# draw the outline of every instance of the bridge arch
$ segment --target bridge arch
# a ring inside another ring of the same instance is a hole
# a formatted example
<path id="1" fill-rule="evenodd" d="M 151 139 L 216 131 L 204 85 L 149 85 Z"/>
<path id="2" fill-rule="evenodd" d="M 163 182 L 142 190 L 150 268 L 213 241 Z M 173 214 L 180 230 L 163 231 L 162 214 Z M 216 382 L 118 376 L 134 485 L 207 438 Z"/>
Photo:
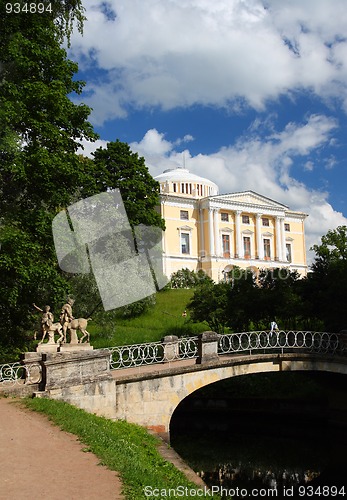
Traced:
<path id="1" fill-rule="evenodd" d="M 116 381 L 116 414 L 118 418 L 142 425 L 158 433 L 168 440 L 171 420 L 174 411 L 185 398 L 203 387 L 222 380 L 238 376 L 260 373 L 287 371 L 323 371 L 343 374 L 347 374 L 347 365 L 342 357 L 317 354 L 295 353 L 287 353 L 283 354 L 263 354 L 236 356 L 231 356 L 226 359 L 220 359 L 216 362 L 204 365 L 192 364 L 183 366 L 178 362 L 176 367 L 145 375 L 137 374 L 131 379 Z"/>

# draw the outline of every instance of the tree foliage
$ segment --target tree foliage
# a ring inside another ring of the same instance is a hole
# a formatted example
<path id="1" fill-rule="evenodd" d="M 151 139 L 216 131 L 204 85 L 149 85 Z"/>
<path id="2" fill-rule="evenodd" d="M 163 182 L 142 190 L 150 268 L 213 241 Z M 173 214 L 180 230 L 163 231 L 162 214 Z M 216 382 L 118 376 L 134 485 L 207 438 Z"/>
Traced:
<path id="1" fill-rule="evenodd" d="M 322 236 L 320 245 L 313 245 L 312 250 L 314 250 L 316 254 L 315 262 L 312 267 L 313 270 L 315 270 L 319 264 L 323 263 L 328 264 L 332 262 L 347 261 L 347 226 L 338 226 L 336 229 L 327 231 L 327 234 Z"/>
<path id="2" fill-rule="evenodd" d="M 321 244 L 312 247 L 316 254 L 316 258 L 312 265 L 312 271 L 308 276 L 303 291 L 308 314 L 317 318 L 322 321 L 324 328 L 328 331 L 333 331 L 337 332 L 347 328 L 347 312 L 346 308 L 347 284 L 347 226 L 340 226 L 335 229 L 330 231 L 321 238 Z"/>
<path id="3" fill-rule="evenodd" d="M 94 159 L 94 170 L 96 182 L 96 188 L 98 192 L 116 188 L 120 190 L 126 211 L 131 225 L 135 227 L 141 224 L 152 226 L 165 227 L 164 221 L 156 209 L 159 203 L 160 186 L 149 173 L 148 168 L 143 157 L 139 157 L 137 153 L 132 152 L 128 144 L 118 141 L 114 142 L 109 142 L 105 148 L 99 148 L 93 153 Z"/>
<path id="4" fill-rule="evenodd" d="M 191 318 L 195 321 L 206 321 L 212 329 L 214 325 L 218 333 L 224 332 L 227 327 L 231 331 L 247 331 L 255 329 L 268 329 L 271 321 L 276 319 L 282 328 L 294 328 L 301 317 L 302 311 L 300 304 L 299 288 L 297 286 L 300 280 L 297 272 L 284 269 L 261 270 L 258 275 L 249 269 L 242 269 L 235 266 L 227 278 L 226 282 L 217 284 L 209 283 L 208 287 L 200 286 L 196 290 L 192 299 L 188 305 L 191 311 Z"/>
<path id="5" fill-rule="evenodd" d="M 292 271 L 287 268 L 276 268 L 271 270 L 264 269 L 260 272 L 258 280 L 259 289 L 258 300 L 258 312 L 261 317 L 263 324 L 269 325 L 272 320 L 277 319 L 277 322 L 280 323 L 282 329 L 295 329 L 302 318 L 302 310 L 299 290 L 300 276 L 297 271 Z"/>
<path id="6" fill-rule="evenodd" d="M 225 329 L 228 324 L 228 299 L 230 291 L 230 284 L 223 282 L 216 284 L 207 281 L 197 287 L 192 298 L 187 306 L 190 312 L 191 319 L 196 322 L 206 322 L 209 326 L 211 330 L 221 334 L 225 332 Z"/>
<path id="7" fill-rule="evenodd" d="M 201 269 L 196 272 L 192 271 L 187 268 L 183 268 L 172 274 L 169 285 L 172 288 L 193 288 L 206 282 L 212 283 L 213 280 Z"/>
<path id="8" fill-rule="evenodd" d="M 53 13 L 33 14 L 25 13 L 7 14 L 2 7 L 0 15 L 0 160 L 0 277 L 0 338 L 3 343 L 17 343 L 21 332 L 28 326 L 31 317 L 30 304 L 35 301 L 49 301 L 54 303 L 68 288 L 66 281 L 58 269 L 54 250 L 51 228 L 52 219 L 61 208 L 71 203 L 84 181 L 86 173 L 76 153 L 82 139 L 92 140 L 96 137 L 90 124 L 87 120 L 90 110 L 87 106 L 73 104 L 68 95 L 81 93 L 84 83 L 73 79 L 78 66 L 67 58 L 66 50 L 60 45 L 63 39 L 70 36 L 73 23 L 77 20 L 80 27 L 83 20 L 83 11 L 79 0 L 52 2 Z"/>
<path id="9" fill-rule="evenodd" d="M 62 42 L 69 39 L 75 22 L 82 29 L 84 15 L 81 0 L 58 0 L 52 3 L 52 13 L 34 14 L 25 13 L 7 14 L 3 8 L 0 13 L 0 279 L 0 344 L 18 344 L 26 330 L 30 329 L 34 316 L 31 303 L 50 304 L 55 311 L 70 292 L 77 294 L 76 310 L 90 311 L 92 304 L 98 303 L 99 296 L 92 276 L 67 276 L 58 267 L 52 236 L 52 221 L 56 214 L 77 200 L 119 186 L 132 225 L 145 224 L 163 227 L 163 220 L 154 208 L 159 199 L 159 186 L 149 174 L 143 159 L 131 152 L 128 145 L 120 142 L 112 143 L 104 150 L 98 149 L 94 161 L 76 154 L 83 139 L 93 140 L 97 137 L 88 119 L 90 108 L 83 104 L 75 104 L 70 97 L 82 93 L 84 83 L 76 79 L 77 64 L 68 59 Z"/>

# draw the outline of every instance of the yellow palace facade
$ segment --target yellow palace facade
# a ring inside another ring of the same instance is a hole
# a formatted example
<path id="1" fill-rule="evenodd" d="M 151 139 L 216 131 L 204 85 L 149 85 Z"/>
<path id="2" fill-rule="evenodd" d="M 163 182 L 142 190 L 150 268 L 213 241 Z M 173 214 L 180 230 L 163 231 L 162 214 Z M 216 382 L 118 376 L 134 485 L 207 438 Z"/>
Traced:
<path id="1" fill-rule="evenodd" d="M 259 269 L 280 267 L 298 271 L 302 275 L 306 275 L 307 271 L 304 222 L 307 215 L 290 209 L 284 205 L 252 191 L 239 192 L 219 195 L 217 184 L 191 173 L 184 168 L 166 170 L 155 178 L 160 183 L 161 215 L 165 220 L 166 228 L 163 240 L 163 256 L 164 274 L 169 277 L 178 270 L 185 268 L 195 271 L 202 269 L 216 282 L 223 280 L 226 273 L 231 271 L 234 266 Z"/>

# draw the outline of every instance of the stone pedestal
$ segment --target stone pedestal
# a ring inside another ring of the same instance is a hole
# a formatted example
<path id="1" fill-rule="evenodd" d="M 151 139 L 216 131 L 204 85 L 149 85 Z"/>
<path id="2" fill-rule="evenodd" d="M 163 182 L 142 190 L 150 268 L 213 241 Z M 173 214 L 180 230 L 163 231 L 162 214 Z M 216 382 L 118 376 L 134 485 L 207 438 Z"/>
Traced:
<path id="1" fill-rule="evenodd" d="M 34 392 L 35 397 L 48 398 L 67 402 L 89 412 L 111 418 L 116 418 L 116 384 L 110 372 L 110 352 L 107 348 L 94 350 L 91 346 L 81 344 L 82 348 L 76 351 L 76 346 L 70 346 L 64 352 L 28 353 L 39 357 L 42 368 L 42 381 L 37 392 Z"/>
<path id="2" fill-rule="evenodd" d="M 179 350 L 178 337 L 173 335 L 168 335 L 170 336 L 166 336 L 162 339 L 164 350 L 164 355 L 163 360 L 164 362 L 173 361 L 179 359 Z"/>
<path id="3" fill-rule="evenodd" d="M 196 361 L 197 364 L 202 364 L 216 361 L 218 358 L 218 346 L 219 336 L 216 332 L 210 331 L 206 331 L 198 336 L 198 357 Z"/>
<path id="4" fill-rule="evenodd" d="M 343 352 L 347 350 L 347 330 L 341 330 L 338 335 L 339 337 L 339 342 L 340 350 Z"/>
<path id="5" fill-rule="evenodd" d="M 68 343 L 66 344 L 62 344 L 59 349 L 58 352 L 71 352 L 91 351 L 95 348 L 89 344 L 91 343 L 72 344 Z"/>
<path id="6" fill-rule="evenodd" d="M 44 376 L 45 390 L 67 387 L 107 378 L 112 378 L 110 371 L 110 353 L 108 349 L 99 349 L 97 350 L 87 350 L 67 352 L 49 353 L 42 354 L 42 361 L 44 372 Z"/>
<path id="7" fill-rule="evenodd" d="M 83 343 L 73 343 L 59 344 L 47 342 L 48 343 L 43 343 L 38 345 L 36 349 L 36 353 L 45 353 L 68 352 L 74 352 L 89 351 L 93 350 L 93 346 L 91 346 L 89 342 Z"/>
<path id="8" fill-rule="evenodd" d="M 37 353 L 58 352 L 59 348 L 59 345 L 54 343 L 42 343 L 44 344 L 39 344 L 36 349 Z"/>

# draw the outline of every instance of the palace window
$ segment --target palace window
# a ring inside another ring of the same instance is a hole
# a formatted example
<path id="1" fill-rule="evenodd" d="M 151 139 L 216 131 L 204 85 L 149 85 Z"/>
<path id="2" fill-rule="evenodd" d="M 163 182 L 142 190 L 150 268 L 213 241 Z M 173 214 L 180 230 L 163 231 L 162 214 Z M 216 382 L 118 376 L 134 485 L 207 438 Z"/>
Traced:
<path id="1" fill-rule="evenodd" d="M 284 226 L 285 231 L 290 231 L 290 224 L 289 223 L 285 223 Z"/>
<path id="2" fill-rule="evenodd" d="M 242 223 L 245 224 L 249 224 L 250 222 L 249 216 L 247 215 L 242 215 Z"/>
<path id="3" fill-rule="evenodd" d="M 244 253 L 244 257 L 246 258 L 250 258 L 251 254 L 251 241 L 250 237 L 244 237 L 243 239 Z"/>
<path id="4" fill-rule="evenodd" d="M 230 235 L 228 234 L 222 234 L 222 241 L 223 257 L 226 258 L 230 258 Z"/>
<path id="5" fill-rule="evenodd" d="M 184 210 L 180 210 L 180 219 L 183 220 L 188 220 L 189 218 L 189 216 L 188 211 Z"/>
<path id="6" fill-rule="evenodd" d="M 177 187 L 176 183 L 173 183 L 173 192 L 177 193 L 175 192 L 177 192 Z"/>
<path id="7" fill-rule="evenodd" d="M 268 227 L 269 227 L 269 218 L 264 218 L 266 217 L 262 218 L 262 225 Z"/>
<path id="8" fill-rule="evenodd" d="M 180 234 L 181 242 L 181 253 L 184 254 L 190 254 L 190 237 L 189 233 L 182 233 Z"/>
<path id="9" fill-rule="evenodd" d="M 286 258 L 288 262 L 292 262 L 292 251 L 291 244 L 286 244 Z"/>
<path id="10" fill-rule="evenodd" d="M 184 194 L 192 194 L 192 187 L 191 183 L 181 183 L 181 193 Z"/>
<path id="11" fill-rule="evenodd" d="M 264 238 L 263 242 L 264 248 L 264 258 L 267 260 L 271 258 L 271 250 L 270 239 Z"/>
<path id="12" fill-rule="evenodd" d="M 230 214 L 226 213 L 221 212 L 221 221 L 228 222 L 229 220 L 229 215 Z"/>

